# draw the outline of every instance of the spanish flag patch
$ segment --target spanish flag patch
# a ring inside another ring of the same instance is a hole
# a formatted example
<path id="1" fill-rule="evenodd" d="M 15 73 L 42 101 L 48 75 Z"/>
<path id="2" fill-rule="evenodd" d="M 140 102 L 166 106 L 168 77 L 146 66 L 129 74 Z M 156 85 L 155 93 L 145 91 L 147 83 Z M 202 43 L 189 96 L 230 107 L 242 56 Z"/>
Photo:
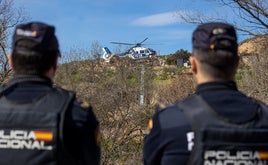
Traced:
<path id="1" fill-rule="evenodd" d="M 52 132 L 44 131 L 34 131 L 35 136 L 37 140 L 48 141 L 52 141 L 53 137 L 53 133 Z"/>

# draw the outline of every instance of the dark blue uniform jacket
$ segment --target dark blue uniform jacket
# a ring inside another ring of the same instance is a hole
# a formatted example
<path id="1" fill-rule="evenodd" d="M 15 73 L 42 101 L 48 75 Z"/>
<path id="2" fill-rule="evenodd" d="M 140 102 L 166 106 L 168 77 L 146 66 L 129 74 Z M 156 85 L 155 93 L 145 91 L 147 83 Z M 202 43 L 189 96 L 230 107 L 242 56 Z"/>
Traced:
<path id="1" fill-rule="evenodd" d="M 144 165 L 185 165 L 190 155 L 190 151 L 189 147 L 193 143 L 193 139 L 186 136 L 191 132 L 192 132 L 191 127 L 188 122 L 183 112 L 175 105 L 170 105 L 163 109 L 157 110 L 152 118 L 153 122 L 153 127 L 150 133 L 145 138 L 143 152 Z M 252 99 L 237 90 L 237 87 L 235 83 L 231 81 L 222 81 L 220 82 L 213 82 L 201 84 L 197 86 L 196 93 L 197 95 L 201 95 L 203 98 L 211 107 L 217 113 L 232 121 L 241 122 L 249 120 L 256 111 L 259 105 Z"/>
<path id="2" fill-rule="evenodd" d="M 92 165 L 99 164 L 100 160 L 100 149 L 96 141 L 96 136 L 98 129 L 99 123 L 95 116 L 93 112 L 92 107 L 82 107 L 78 101 L 74 100 L 73 102 L 66 112 L 64 123 L 63 139 L 65 147 L 68 151 L 67 151 L 75 160 L 75 164 L 88 165 Z M 37 76 L 25 76 L 21 75 L 19 76 L 15 76 L 9 83 L 19 82 L 16 86 L 7 92 L 6 93 L 6 97 L 11 100 L 18 101 L 27 101 L 32 100 L 42 95 L 52 88 L 52 84 L 51 80 L 42 77 L 42 81 L 31 81 L 31 79 L 35 79 Z M 70 162 L 66 162 L 66 164 L 70 164 Z M 37 79 L 41 79 L 38 76 Z M 19 81 L 23 80 L 23 82 Z"/>

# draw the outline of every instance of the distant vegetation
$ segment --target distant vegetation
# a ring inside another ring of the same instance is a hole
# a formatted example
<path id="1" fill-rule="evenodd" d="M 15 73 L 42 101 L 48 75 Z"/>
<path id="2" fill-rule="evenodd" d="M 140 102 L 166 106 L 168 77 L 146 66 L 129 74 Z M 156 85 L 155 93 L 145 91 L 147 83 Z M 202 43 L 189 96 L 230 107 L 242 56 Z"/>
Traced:
<path id="1" fill-rule="evenodd" d="M 162 66 L 158 65 L 149 60 L 145 61 L 134 61 L 128 58 L 122 58 L 112 63 L 107 63 L 97 60 L 90 60 L 74 61 L 60 65 L 55 80 L 56 84 L 70 90 L 77 91 L 77 95 L 79 99 L 89 102 L 94 108 L 94 110 L 101 124 L 101 129 L 103 134 L 102 143 L 102 164 L 141 164 L 141 155 L 144 135 L 148 132 L 147 127 L 148 121 L 154 111 L 156 106 L 162 104 L 167 104 L 183 98 L 194 92 L 194 83 L 189 69 L 185 69 L 179 68 L 175 65 L 167 65 L 165 59 L 173 58 L 173 54 L 167 57 L 159 57 L 159 60 L 163 62 Z"/>
<path id="2" fill-rule="evenodd" d="M 169 104 L 182 99 L 194 93 L 195 83 L 189 68 L 177 67 L 177 58 L 189 59 L 190 53 L 182 49 L 172 54 L 158 57 L 151 60 L 137 61 L 127 58 L 121 58 L 111 63 L 106 63 L 98 56 L 98 51 L 87 51 L 79 49 L 73 49 L 69 52 L 65 53 L 65 63 L 60 64 L 55 79 L 55 84 L 66 89 L 76 91 L 78 99 L 88 102 L 92 105 L 101 125 L 102 135 L 102 164 L 142 164 L 142 149 L 144 136 L 148 133 L 147 125 L 150 118 L 157 107 Z M 252 44 L 249 39 L 241 45 L 240 53 L 241 57 L 241 63 L 236 78 L 240 90 L 249 95 L 268 103 L 268 40 L 264 39 L 261 43 L 256 44 L 256 39 L 254 39 Z M 2 82 L 6 82 L 9 76 L 13 72 L 9 72 Z M 250 51 L 245 47 L 254 47 L 254 51 Z M 95 57 L 91 54 L 95 52 Z M 253 42 L 256 45 L 252 46 Z"/>
<path id="3" fill-rule="evenodd" d="M 122 58 L 112 63 L 106 63 L 99 59 L 84 60 L 80 61 L 66 63 L 59 66 L 58 73 L 55 80 L 56 84 L 68 89 L 77 91 L 77 95 L 79 99 L 89 102 L 94 108 L 94 110 L 101 124 L 101 129 L 103 134 L 102 141 L 102 164 L 142 164 L 142 148 L 144 136 L 148 133 L 147 126 L 148 121 L 154 112 L 157 106 L 164 105 L 180 100 L 194 93 L 195 83 L 189 68 L 178 68 L 176 65 L 176 59 L 182 57 L 189 57 L 190 53 L 184 50 L 180 50 L 175 53 L 157 58 L 161 65 L 157 65 L 149 60 L 146 62 L 136 61 L 126 58 Z M 267 47 L 262 47 L 259 54 L 249 52 L 251 59 L 251 63 L 245 63 L 242 61 L 236 78 L 238 83 L 238 87 L 247 94 L 268 103 L 268 72 L 268 52 Z"/>

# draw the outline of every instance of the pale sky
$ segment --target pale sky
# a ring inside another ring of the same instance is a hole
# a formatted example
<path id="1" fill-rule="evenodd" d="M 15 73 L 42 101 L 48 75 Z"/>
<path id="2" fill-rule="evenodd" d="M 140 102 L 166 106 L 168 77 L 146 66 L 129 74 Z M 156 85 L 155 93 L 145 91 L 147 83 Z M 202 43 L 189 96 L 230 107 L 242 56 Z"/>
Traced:
<path id="1" fill-rule="evenodd" d="M 202 3 L 201 0 L 190 0 L 186 2 L 181 2 L 177 0 L 94 0 L 14 0 L 15 6 L 23 8 L 30 21 L 40 21 L 56 26 L 56 34 L 60 42 L 61 51 L 67 51 L 74 48 L 90 49 L 91 44 L 97 41 L 103 46 L 107 47 L 112 51 L 118 46 L 109 42 L 114 42 L 137 43 L 148 37 L 148 40 L 145 42 L 146 46 L 154 49 L 161 55 L 171 54 L 181 49 L 187 50 L 191 53 L 191 34 L 196 27 L 196 25 L 187 24 L 177 16 L 177 12 L 195 12 L 190 8 L 195 7 L 205 11 L 211 7 L 210 11 L 217 10 L 214 6 L 209 6 L 208 3 Z"/>

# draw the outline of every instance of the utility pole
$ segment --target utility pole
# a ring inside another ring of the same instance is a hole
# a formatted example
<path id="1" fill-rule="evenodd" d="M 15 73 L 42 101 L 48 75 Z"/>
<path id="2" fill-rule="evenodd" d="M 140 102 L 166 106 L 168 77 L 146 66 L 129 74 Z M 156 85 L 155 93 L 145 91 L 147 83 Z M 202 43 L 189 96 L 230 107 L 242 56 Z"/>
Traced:
<path id="1" fill-rule="evenodd" d="M 141 79 L 140 94 L 140 105 L 144 105 L 144 78 L 145 68 L 144 64 L 142 64 L 141 73 Z"/>

